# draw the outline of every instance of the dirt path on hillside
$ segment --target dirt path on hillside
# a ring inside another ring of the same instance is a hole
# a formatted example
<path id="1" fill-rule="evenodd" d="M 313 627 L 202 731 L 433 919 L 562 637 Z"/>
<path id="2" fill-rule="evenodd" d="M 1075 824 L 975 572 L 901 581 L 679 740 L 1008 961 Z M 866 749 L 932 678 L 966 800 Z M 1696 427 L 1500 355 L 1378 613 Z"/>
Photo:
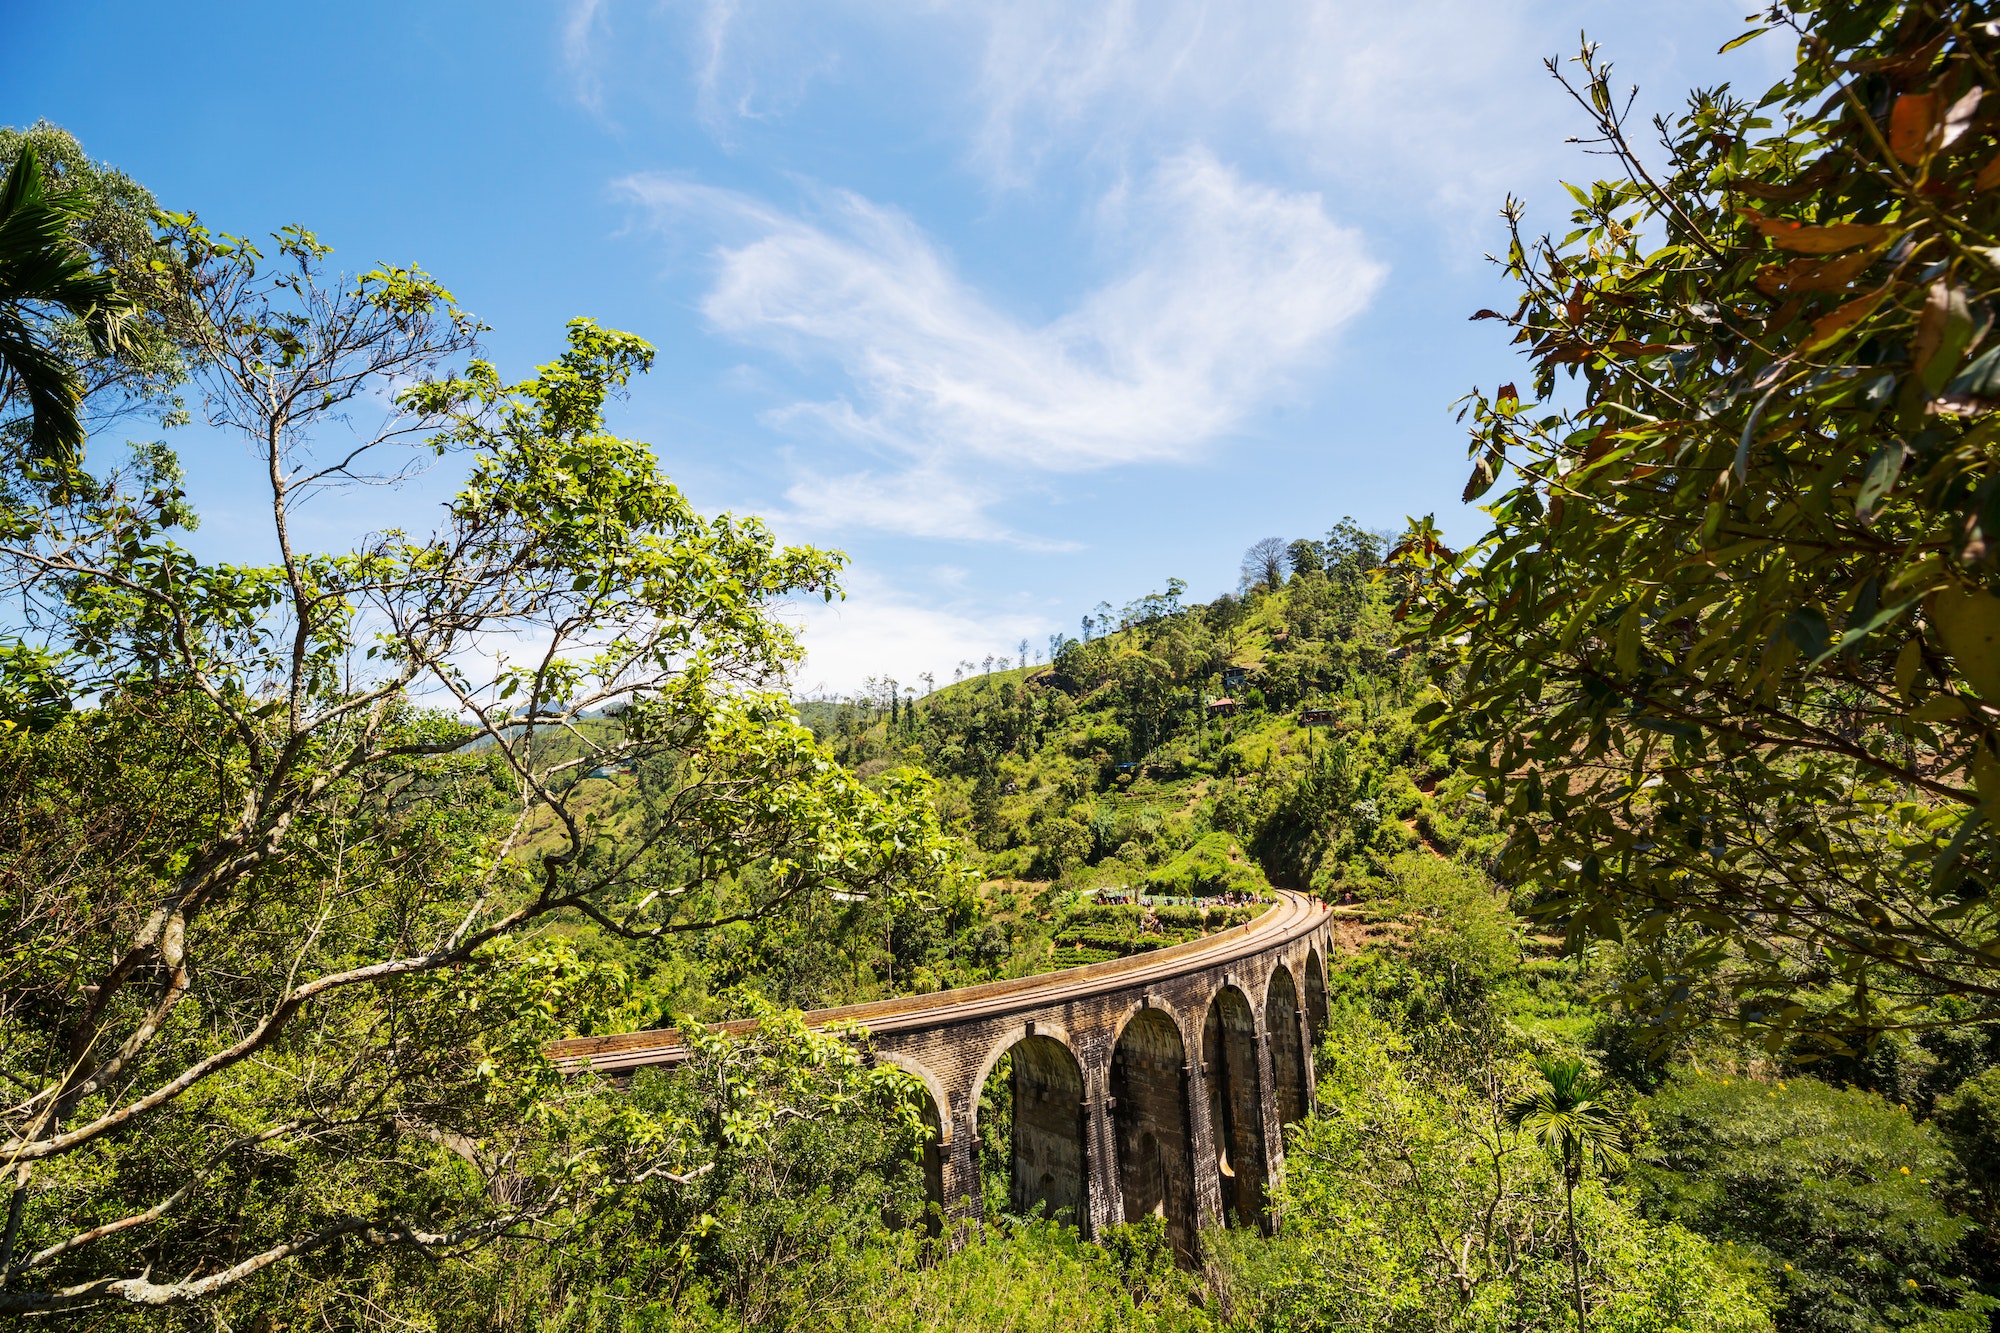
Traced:
<path id="1" fill-rule="evenodd" d="M 1331 930 L 1336 944 L 1342 952 L 1351 955 L 1360 953 L 1368 946 L 1384 939 L 1391 932 L 1385 924 L 1366 921 L 1355 908 L 1335 907 L 1332 911 Z"/>
<path id="2" fill-rule="evenodd" d="M 1400 821 L 1420 846 L 1434 857 L 1444 860 L 1444 855 L 1419 828 L 1419 820 L 1415 817 Z"/>

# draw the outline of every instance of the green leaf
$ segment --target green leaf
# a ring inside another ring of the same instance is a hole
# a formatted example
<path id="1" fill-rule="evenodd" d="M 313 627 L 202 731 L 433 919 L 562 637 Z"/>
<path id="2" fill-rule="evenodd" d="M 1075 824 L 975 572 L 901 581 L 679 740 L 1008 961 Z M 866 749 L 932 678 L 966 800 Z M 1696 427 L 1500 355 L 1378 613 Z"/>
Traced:
<path id="1" fill-rule="evenodd" d="M 1817 661 L 1827 655 L 1831 632 L 1829 623 L 1823 611 L 1813 605 L 1796 608 L 1787 618 L 1782 629 L 1785 635 L 1808 660 Z"/>
<path id="2" fill-rule="evenodd" d="M 1966 710 L 1962 701 L 1955 696 L 1941 695 L 1932 698 L 1912 711 L 1909 716 L 1915 721 L 1928 723 L 1949 720 L 1966 716 Z"/>
<path id="3" fill-rule="evenodd" d="M 1478 459 L 1462 493 L 1462 501 L 1468 504 L 1482 496 L 1492 487 L 1497 479 L 1499 470 L 1493 454 L 1489 452 Z"/>
<path id="4" fill-rule="evenodd" d="M 1995 345 L 1980 355 L 1947 385 L 1946 392 L 1954 397 L 2000 398 L 2000 340 Z"/>
<path id="5" fill-rule="evenodd" d="M 1560 648 L 1569 652 L 1604 602 L 1617 592 L 1617 585 L 1605 581 L 1588 595 L 1582 604 L 1565 625 L 1559 637 Z"/>
<path id="6" fill-rule="evenodd" d="M 1926 604 L 1927 612 L 1960 673 L 1984 700 L 2000 702 L 2000 600 L 1984 590 L 1955 585 L 1934 593 Z"/>
<path id="7" fill-rule="evenodd" d="M 1623 675 L 1637 674 L 1639 662 L 1642 599 L 1634 599 L 1621 615 L 1615 637 L 1614 657 L 1617 668 Z"/>
<path id="8" fill-rule="evenodd" d="M 1908 450 L 1899 439 L 1883 446 L 1870 457 L 1864 471 L 1862 483 L 1857 491 L 1854 508 L 1855 514 L 1865 522 L 1872 518 L 1876 504 L 1890 491 L 1901 471 Z"/>
<path id="9" fill-rule="evenodd" d="M 1940 278 L 1932 287 L 1921 318 L 1912 352 L 1913 365 L 1929 395 L 1936 395 L 1956 371 L 1975 329 L 1966 288 Z"/>
<path id="10" fill-rule="evenodd" d="M 1913 637 L 1905 642 L 1897 657 L 1894 670 L 1897 691 L 1906 701 L 1910 699 L 1922 662 L 1921 641 Z"/>
<path id="11" fill-rule="evenodd" d="M 1854 648 L 1881 628 L 1898 620 L 1916 605 L 1919 599 L 1913 598 L 1875 611 L 1857 624 L 1851 623 L 1845 627 L 1838 644 L 1811 655 L 1812 664 L 1817 665 L 1832 653 Z M 1902 651 L 1909 652 L 1915 643 L 1913 639 Z"/>

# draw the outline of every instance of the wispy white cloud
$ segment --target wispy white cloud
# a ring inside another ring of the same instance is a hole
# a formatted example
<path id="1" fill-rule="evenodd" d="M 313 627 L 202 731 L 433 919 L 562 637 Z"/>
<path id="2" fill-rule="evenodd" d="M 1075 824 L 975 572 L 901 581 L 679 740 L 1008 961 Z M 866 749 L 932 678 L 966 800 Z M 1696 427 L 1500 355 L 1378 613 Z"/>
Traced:
<path id="1" fill-rule="evenodd" d="M 699 308 L 711 332 L 753 350 L 729 380 L 789 442 L 779 521 L 817 539 L 880 532 L 1047 549 L 1061 516 L 1025 517 L 1033 500 L 1099 491 L 1077 532 L 1110 533 L 1125 551 L 1158 547 L 1158 524 L 1131 520 L 1148 492 L 1080 481 L 1091 470 L 1178 463 L 1253 435 L 1277 451 L 1321 447 L 1266 411 L 1277 403 L 1315 408 L 1313 377 L 1385 281 L 1381 256 L 1393 250 L 1420 297 L 1475 271 L 1503 194 L 1525 192 L 1545 223 L 1569 207 L 1554 181 L 1597 168 L 1561 142 L 1579 120 L 1539 67 L 1586 26 L 1660 107 L 1691 84 L 1730 78 L 1749 88 L 1785 61 L 1787 47 L 1771 38 L 1717 66 L 1709 53 L 1741 27 L 1738 0 L 1434 0 L 1398 5 L 1369 0 L 805 0 L 569 0 L 562 52 L 586 104 L 698 122 L 749 180 L 768 182 L 799 166 L 867 181 L 867 195 L 807 189 L 801 205 L 661 174 L 624 181 L 684 259 L 688 243 L 715 246 Z M 810 661 L 800 684 L 853 688 L 865 674 L 938 670 L 1040 629 L 1033 614 L 997 612 L 970 589 L 1073 565 L 967 550 L 966 586 L 856 584 L 852 601 L 807 616 Z M 1378 386 L 1383 398 L 1440 400 L 1454 392 L 1413 369 Z M 1412 302 L 1382 302 L 1371 320 L 1393 341 Z M 1029 281 L 1015 277 L 1042 247 L 1067 253 Z M 1431 502 L 1376 484 L 1393 513 Z M 982 185 L 986 214 L 949 221 Z M 1416 274 L 1427 249 L 1445 273 Z"/>
<path id="2" fill-rule="evenodd" d="M 761 118 L 779 104 L 746 95 L 779 84 L 802 96 L 814 74 L 835 67 L 846 51 L 878 70 L 876 82 L 922 89 L 924 112 L 940 132 L 961 139 L 965 160 L 997 188 L 1031 188 L 1079 163 L 1117 171 L 1180 151 L 1190 142 L 1277 154 L 1295 179 L 1366 189 L 1402 204 L 1421 200 L 1453 234 L 1470 214 L 1489 214 L 1505 191 L 1539 183 L 1574 160 L 1560 142 L 1578 119 L 1539 68 L 1543 56 L 1573 54 L 1578 29 L 1612 38 L 1607 54 L 1662 96 L 1672 98 L 1722 38 L 1740 30 L 1740 7 L 1729 0 L 1664 0 L 1648 6 L 1608 5 L 1599 0 L 1429 0 L 1411 5 L 1369 0 L 1265 0 L 1252 4 L 1199 0 L 867 0 L 707 0 L 706 15 L 726 10 L 730 21 L 703 28 L 701 97 L 712 130 L 726 137 L 729 104 Z M 1785 64 L 1786 45 L 1774 41 L 1735 58 L 1731 75 L 1749 85 Z"/>
<path id="3" fill-rule="evenodd" d="M 603 88 L 601 67 L 593 48 L 595 32 L 604 8 L 604 0 L 568 0 L 561 31 L 561 46 L 564 64 L 572 82 L 572 87 L 577 100 L 594 114 L 603 114 Z"/>
<path id="4" fill-rule="evenodd" d="M 744 115 L 748 107 L 740 102 L 732 108 L 727 104 L 723 90 L 723 82 L 727 71 L 732 23 L 737 13 L 740 0 L 707 0 L 703 7 L 698 39 L 699 56 L 696 84 L 699 107 L 703 119 L 712 131 L 720 129 L 726 133 L 726 122 L 730 114 Z"/>
<path id="5" fill-rule="evenodd" d="M 791 521 L 818 532 L 867 529 L 925 538 L 998 542 L 1036 551 L 1066 551 L 1080 549 L 1075 542 L 1020 532 L 996 521 L 986 510 L 999 496 L 992 490 L 920 461 L 907 471 L 861 471 L 832 476 L 806 471 L 785 493 Z"/>
<path id="6" fill-rule="evenodd" d="M 703 0 L 695 41 L 700 109 L 711 130 L 727 141 L 732 118 L 762 118 L 797 105 L 816 76 L 836 66 L 844 47 L 868 51 L 871 62 L 922 59 L 916 82 L 947 93 L 931 112 L 964 141 L 966 160 L 1001 189 L 1030 186 L 1052 166 L 1093 159 L 1114 169 L 1177 152 L 1188 143 L 1262 142 L 1289 156 L 1304 173 L 1455 205 L 1486 206 L 1521 175 L 1523 153 L 1552 154 L 1565 110 L 1538 74 L 1551 34 L 1592 15 L 1588 3 L 1521 0 L 1429 0 L 1419 5 L 1363 0 L 1282 0 L 1253 4 L 1192 0 L 909 0 L 861 5 L 833 0 Z M 1721 0 L 1683 0 L 1677 9 L 1713 7 Z"/>
<path id="7" fill-rule="evenodd" d="M 1119 274 L 1052 320 L 1031 323 L 989 301 L 957 272 L 946 254 L 905 215 L 847 192 L 824 196 L 815 216 L 787 214 L 744 195 L 665 176 L 634 177 L 625 186 L 663 225 L 681 229 L 694 216 L 726 234 L 702 309 L 713 327 L 731 338 L 839 367 L 851 392 L 833 399 L 799 399 L 774 410 L 767 419 L 795 430 L 810 427 L 877 455 L 891 471 L 804 482 L 792 493 L 800 517 L 935 536 L 1008 537 L 983 511 L 1030 476 L 1190 458 L 1264 406 L 1366 305 L 1385 275 L 1356 232 L 1330 219 L 1320 195 L 1260 186 L 1200 150 L 1167 161 L 1099 214 L 1130 261 Z"/>
<path id="8" fill-rule="evenodd" d="M 1053 623 L 1045 616 L 1022 610 L 995 609 L 989 604 L 961 607 L 921 603 L 864 574 L 849 577 L 847 598 L 831 604 L 805 603 L 790 615 L 801 631 L 808 656 L 794 683 L 795 694 L 852 693 L 869 677 L 890 676 L 923 692 L 922 674 L 929 672 L 937 683 L 950 683 L 954 669 L 963 661 L 983 662 L 988 655 L 1016 657 L 1020 640 L 1029 640 L 1032 652 L 1043 651 Z"/>
<path id="9" fill-rule="evenodd" d="M 1049 157 L 1126 153 L 1191 137 L 1214 141 L 1236 135 L 1277 136 L 1279 149 L 1321 177 L 1486 204 L 1519 175 L 1527 125 L 1553 124 L 1563 109 L 1536 74 L 1552 15 L 1524 0 L 1428 0 L 1419 6 L 1367 0 L 1314 0 L 1248 5 L 1192 0 L 1116 0 L 1089 6 L 1062 0 L 1022 0 L 965 10 L 982 33 L 973 157 L 999 184 L 1024 185 Z"/>
<path id="10" fill-rule="evenodd" d="M 825 41 L 818 21 L 826 16 L 808 7 L 798 10 L 753 0 L 699 0 L 688 39 L 694 56 L 694 84 L 698 117 L 724 147 L 736 147 L 739 121 L 776 121 L 796 109 L 814 87 L 840 67 L 840 44 Z"/>

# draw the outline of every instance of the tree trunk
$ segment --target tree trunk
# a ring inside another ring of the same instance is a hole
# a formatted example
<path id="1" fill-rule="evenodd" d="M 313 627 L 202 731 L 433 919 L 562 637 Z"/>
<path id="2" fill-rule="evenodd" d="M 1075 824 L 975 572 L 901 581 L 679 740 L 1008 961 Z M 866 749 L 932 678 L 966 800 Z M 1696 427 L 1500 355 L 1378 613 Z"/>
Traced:
<path id="1" fill-rule="evenodd" d="M 1566 1151 L 1564 1164 L 1565 1201 L 1572 1276 L 1573 1297 L 1578 1323 L 1578 1333 L 1586 1333 L 1583 1295 L 1580 1276 L 1580 1259 L 1573 1205 L 1573 1176 L 1569 1168 L 1568 1155 Z"/>
<path id="2" fill-rule="evenodd" d="M 15 1184 L 10 1194 L 4 1229 L 4 1236 L 0 1236 L 0 1291 L 9 1286 L 15 1265 L 15 1251 L 22 1223 L 30 1165 L 22 1162 L 13 1173 Z"/>

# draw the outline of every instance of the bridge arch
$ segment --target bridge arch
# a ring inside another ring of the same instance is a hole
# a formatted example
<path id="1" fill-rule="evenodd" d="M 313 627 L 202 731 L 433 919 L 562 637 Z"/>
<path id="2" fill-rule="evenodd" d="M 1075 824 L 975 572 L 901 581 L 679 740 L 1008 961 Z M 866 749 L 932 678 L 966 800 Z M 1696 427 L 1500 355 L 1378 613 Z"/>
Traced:
<path id="1" fill-rule="evenodd" d="M 1316 1046 L 1325 1036 L 1328 1020 L 1327 983 L 1324 961 L 1318 949 L 1309 947 L 1306 956 L 1304 988 L 1304 1005 L 1307 1017 L 1310 1041 Z"/>
<path id="2" fill-rule="evenodd" d="M 1051 1040 L 1064 1047 L 1073 1059 L 1081 1063 L 1077 1044 L 1062 1024 L 1044 1021 L 1029 1021 L 1008 1026 L 988 1042 L 972 1084 L 972 1101 L 967 1110 L 968 1121 L 976 1122 L 978 1099 L 977 1095 L 1000 1061 L 1015 1045 L 1028 1038 L 1039 1037 Z"/>
<path id="3" fill-rule="evenodd" d="M 882 1063 L 890 1064 L 917 1078 L 923 1085 L 928 1095 L 931 1109 L 939 1119 L 937 1143 L 948 1146 L 953 1141 L 950 1099 L 942 1079 L 922 1062 L 908 1055 L 896 1052 L 877 1052 L 876 1058 Z"/>
<path id="4" fill-rule="evenodd" d="M 1299 991 L 1290 968 L 1282 962 L 1272 968 L 1267 982 L 1264 1015 L 1278 1123 L 1282 1129 L 1305 1117 L 1309 1103 L 1309 1078 L 1303 1034 L 1304 1014 Z"/>
<path id="5" fill-rule="evenodd" d="M 1063 1218 L 1080 1227 L 1086 1220 L 1088 1165 L 1084 1065 L 1059 1027 L 1036 1023 L 1013 1027 L 994 1044 L 971 1088 L 967 1113 L 975 1152 L 991 1138 L 1005 1144 L 1010 1212 Z M 980 1133 L 979 1112 L 986 1087 L 1004 1057 L 1008 1062 L 1005 1100 L 1009 1107 L 1009 1121 L 996 1136 Z"/>
<path id="6" fill-rule="evenodd" d="M 1162 1216 L 1175 1251 L 1190 1259 L 1195 1255 L 1197 1232 L 1194 1169 L 1190 1132 L 1187 1048 L 1180 1023 L 1165 1008 L 1150 1006 L 1139 1009 L 1124 1023 L 1113 1046 L 1109 1077 L 1118 1179 L 1125 1222 L 1138 1222 L 1150 1215 Z"/>
<path id="7" fill-rule="evenodd" d="M 1125 1006 L 1111 1024 L 1113 1048 L 1129 1026 L 1142 1015 L 1151 1012 L 1162 1015 L 1173 1025 L 1182 1036 L 1184 1044 L 1194 1035 L 1190 1020 L 1192 1016 L 1187 1008 L 1157 994 L 1148 994 Z"/>
<path id="8" fill-rule="evenodd" d="M 1257 1022 L 1258 1011 L 1243 988 L 1232 979 L 1216 990 L 1205 1011 L 1202 1030 L 1201 1053 L 1224 1216 L 1229 1225 L 1265 1225 L 1268 1174 Z"/>
<path id="9" fill-rule="evenodd" d="M 921 1151 L 921 1164 L 924 1178 L 926 1202 L 936 1210 L 926 1212 L 925 1227 L 932 1235 L 941 1234 L 944 1215 L 949 1206 L 945 1180 L 946 1164 L 950 1157 L 953 1139 L 952 1103 L 941 1079 L 922 1062 L 901 1053 L 878 1053 L 877 1059 L 915 1076 L 925 1088 L 926 1100 L 921 1112 L 926 1128 L 931 1132 Z"/>

